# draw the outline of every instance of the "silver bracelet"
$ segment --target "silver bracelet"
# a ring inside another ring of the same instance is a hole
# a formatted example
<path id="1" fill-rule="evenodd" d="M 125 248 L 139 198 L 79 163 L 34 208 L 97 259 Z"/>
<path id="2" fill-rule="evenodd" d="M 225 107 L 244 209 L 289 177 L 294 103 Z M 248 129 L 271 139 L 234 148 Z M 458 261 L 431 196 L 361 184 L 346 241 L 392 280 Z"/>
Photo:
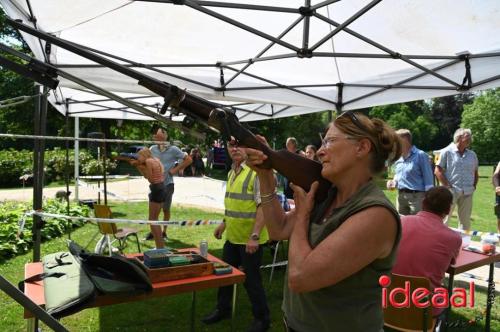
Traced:
<path id="1" fill-rule="evenodd" d="M 267 194 L 261 194 L 260 197 L 263 198 L 268 198 L 273 196 L 276 195 L 277 192 L 276 189 L 272 192 Z"/>
<path id="2" fill-rule="evenodd" d="M 276 198 L 278 197 L 274 194 L 273 196 L 267 197 L 266 198 L 268 199 L 261 199 L 260 205 L 263 205 L 268 204 L 275 200 L 275 198 Z"/>

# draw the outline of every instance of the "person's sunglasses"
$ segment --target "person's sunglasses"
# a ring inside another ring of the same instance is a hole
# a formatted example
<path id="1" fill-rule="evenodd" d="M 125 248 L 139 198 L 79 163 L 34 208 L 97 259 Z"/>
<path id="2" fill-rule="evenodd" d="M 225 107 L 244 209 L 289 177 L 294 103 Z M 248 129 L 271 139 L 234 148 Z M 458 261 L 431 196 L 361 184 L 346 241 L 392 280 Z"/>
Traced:
<path id="1" fill-rule="evenodd" d="M 369 131 L 366 126 L 363 125 L 356 115 L 356 113 L 352 111 L 347 111 L 337 116 L 337 119 L 343 117 L 348 117 L 354 125 L 367 134 Z M 370 140 L 376 153 L 378 153 L 378 148 L 371 138 L 367 136 L 366 138 Z"/>
<path id="2" fill-rule="evenodd" d="M 358 127 L 360 129 L 366 132 L 368 132 L 367 128 L 363 125 L 356 115 L 355 112 L 349 111 L 347 111 L 337 116 L 337 119 L 342 117 L 346 116 L 350 119 L 352 123 Z"/>

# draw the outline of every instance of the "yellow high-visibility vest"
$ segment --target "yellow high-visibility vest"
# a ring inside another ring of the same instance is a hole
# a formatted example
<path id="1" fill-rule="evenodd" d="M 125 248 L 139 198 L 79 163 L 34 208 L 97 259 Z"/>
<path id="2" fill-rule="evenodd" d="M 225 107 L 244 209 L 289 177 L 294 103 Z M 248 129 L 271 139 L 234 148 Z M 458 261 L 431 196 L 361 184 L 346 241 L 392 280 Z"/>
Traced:
<path id="1" fill-rule="evenodd" d="M 256 215 L 257 206 L 254 199 L 254 184 L 256 173 L 247 166 L 242 165 L 242 169 L 238 175 L 233 170 L 229 171 L 224 202 L 225 207 L 226 239 L 232 243 L 237 244 L 246 244 L 253 231 Z M 259 244 L 266 243 L 269 237 L 265 227 L 264 226 L 260 234 Z"/>

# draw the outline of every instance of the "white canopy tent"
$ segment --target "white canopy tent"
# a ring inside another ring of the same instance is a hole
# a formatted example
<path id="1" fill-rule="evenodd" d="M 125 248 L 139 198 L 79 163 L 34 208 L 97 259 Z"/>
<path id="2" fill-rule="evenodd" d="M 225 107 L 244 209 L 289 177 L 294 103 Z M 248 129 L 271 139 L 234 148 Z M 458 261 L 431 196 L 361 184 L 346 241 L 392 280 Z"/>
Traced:
<path id="1" fill-rule="evenodd" d="M 500 2 L 496 0 L 420 0 L 283 1 L 223 1 L 157 0 L 153 1 L 93 0 L 0 0 L 2 6 L 10 17 L 43 31 L 101 52 L 121 63 L 207 99 L 236 106 L 236 114 L 241 121 L 268 119 L 332 109 L 348 110 L 442 96 L 500 86 Z M 164 101 L 141 86 L 135 80 L 53 45 L 47 55 L 44 41 L 23 33 L 25 39 L 37 58 L 51 63 L 72 74 L 156 112 Z M 73 82 L 61 78 L 60 86 L 50 97 L 51 103 L 64 114 L 81 117 L 101 117 L 123 119 L 143 119 L 148 118 L 118 103 L 96 95 Z"/>

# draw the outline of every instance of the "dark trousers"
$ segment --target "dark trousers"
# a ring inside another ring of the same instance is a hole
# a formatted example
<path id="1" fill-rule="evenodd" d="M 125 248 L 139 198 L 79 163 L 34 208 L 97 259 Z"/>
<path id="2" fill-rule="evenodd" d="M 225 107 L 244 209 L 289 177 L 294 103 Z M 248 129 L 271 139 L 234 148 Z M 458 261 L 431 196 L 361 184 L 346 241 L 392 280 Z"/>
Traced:
<path id="1" fill-rule="evenodd" d="M 269 310 L 260 272 L 260 267 L 263 253 L 262 246 L 253 254 L 249 254 L 245 252 L 245 245 L 239 245 L 226 241 L 223 248 L 223 261 L 231 265 L 236 268 L 242 266 L 246 276 L 244 286 L 251 302 L 253 315 L 256 319 L 268 321 L 270 319 L 269 314 Z M 231 302 L 233 291 L 233 286 L 220 287 L 218 291 L 217 307 L 220 311 L 227 312 L 231 311 Z"/>

